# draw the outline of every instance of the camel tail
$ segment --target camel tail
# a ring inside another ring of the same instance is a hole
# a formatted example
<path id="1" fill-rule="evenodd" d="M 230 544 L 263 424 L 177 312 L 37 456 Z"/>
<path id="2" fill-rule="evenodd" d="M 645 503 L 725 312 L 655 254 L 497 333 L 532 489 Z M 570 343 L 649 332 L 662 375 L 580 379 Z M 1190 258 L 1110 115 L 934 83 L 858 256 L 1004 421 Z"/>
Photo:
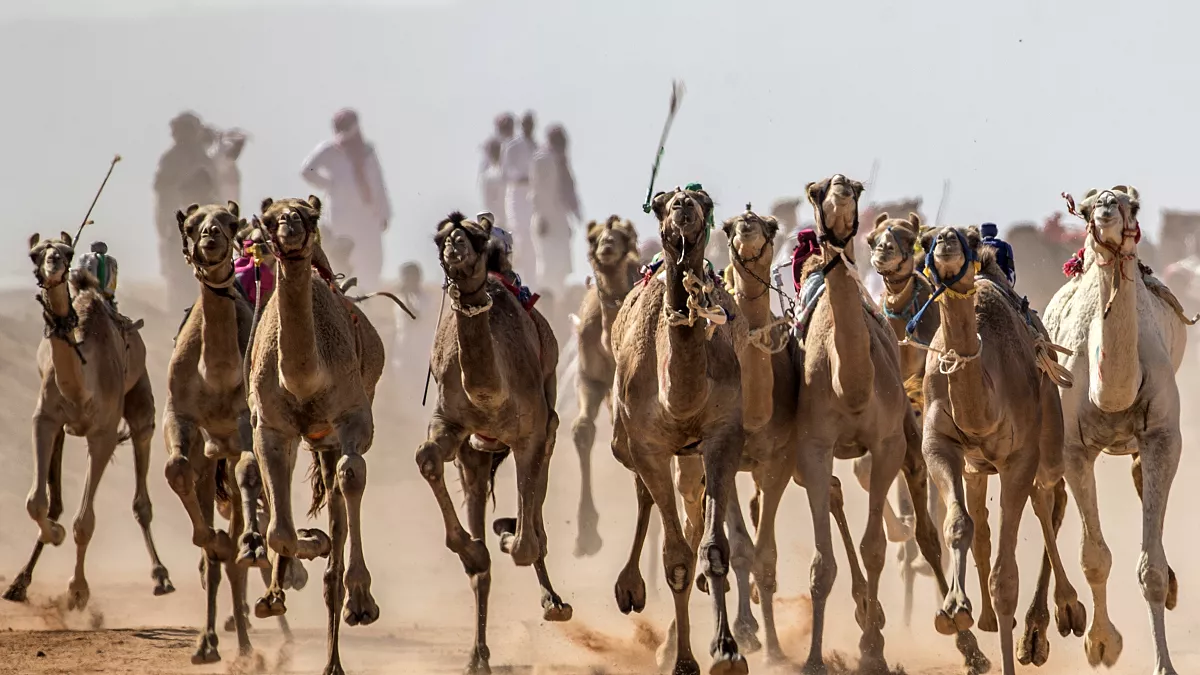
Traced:
<path id="1" fill-rule="evenodd" d="M 488 480 L 487 493 L 493 504 L 493 508 L 495 508 L 495 500 L 494 491 L 495 477 L 500 467 L 504 461 L 511 453 L 511 449 L 506 447 L 503 451 L 495 452 L 491 454 L 491 463 Z"/>
<path id="2" fill-rule="evenodd" d="M 227 505 L 231 503 L 231 498 L 229 490 L 230 478 L 230 472 L 229 461 L 226 459 L 219 459 L 216 464 L 215 471 L 215 498 L 219 503 Z"/>
<path id="3" fill-rule="evenodd" d="M 308 512 L 309 518 L 314 518 L 319 515 L 326 503 L 326 488 L 318 454 L 314 451 L 312 454 L 312 460 L 306 477 L 310 482 L 312 493 L 312 500 Z"/>

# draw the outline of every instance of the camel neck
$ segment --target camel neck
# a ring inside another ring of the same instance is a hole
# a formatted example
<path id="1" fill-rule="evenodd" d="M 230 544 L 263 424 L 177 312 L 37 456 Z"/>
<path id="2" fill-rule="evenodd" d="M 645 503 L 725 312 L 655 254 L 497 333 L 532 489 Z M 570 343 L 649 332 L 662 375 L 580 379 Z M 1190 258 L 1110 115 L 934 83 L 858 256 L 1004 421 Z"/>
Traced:
<path id="1" fill-rule="evenodd" d="M 755 260 L 739 260 L 737 256 L 730 255 L 733 260 L 733 293 L 740 312 L 747 320 L 751 329 L 769 324 L 773 319 L 771 307 L 770 288 L 763 282 L 769 278 L 771 261 L 773 257 L 771 247 L 767 245 Z"/>
<path id="2" fill-rule="evenodd" d="M 460 295 L 455 309 L 456 335 L 462 386 L 468 398 L 475 406 L 487 410 L 497 410 L 506 400 L 507 395 L 501 370 L 496 361 L 496 354 L 491 330 L 490 319 L 495 308 L 479 311 L 488 306 L 490 299 L 487 288 L 487 272 L 458 284 L 459 289 L 469 291 Z"/>
<path id="3" fill-rule="evenodd" d="M 995 403 L 996 396 L 985 381 L 982 359 L 976 358 L 966 363 L 957 371 L 947 376 L 950 413 L 957 427 L 970 436 L 985 436 L 993 431 L 998 423 L 998 409 Z M 940 329 L 943 339 L 942 350 L 953 350 L 963 357 L 969 358 L 980 353 L 981 346 L 973 296 L 965 298 L 944 298 L 941 302 L 941 324 Z"/>
<path id="4" fill-rule="evenodd" d="M 1142 379 L 1139 349 L 1138 285 L 1142 283 L 1137 265 L 1136 250 L 1134 259 L 1122 261 L 1098 253 L 1087 273 L 1095 278 L 1100 291 L 1097 295 L 1099 304 L 1091 323 L 1089 341 L 1091 347 L 1089 375 L 1089 400 L 1102 411 L 1111 413 L 1126 410 L 1134 404 Z M 1107 317 L 1103 314 L 1110 297 L 1112 298 Z M 1109 260 L 1104 267 L 1099 263 Z"/>
<path id="5" fill-rule="evenodd" d="M 231 289 L 225 289 L 222 293 L 202 283 L 198 307 L 201 319 L 201 336 L 199 374 L 209 387 L 216 390 L 231 390 L 242 386 L 242 356 L 238 338 L 237 311 Z"/>
<path id="6" fill-rule="evenodd" d="M 750 331 L 767 331 L 774 320 L 770 305 L 770 288 L 762 281 L 768 278 L 773 249 L 767 244 L 755 260 L 739 260 L 739 256 L 733 255 L 732 277 L 734 297 L 739 313 L 746 318 Z M 772 355 L 750 344 L 739 356 L 741 367 L 743 398 L 743 424 L 748 432 L 754 432 L 766 426 L 773 414 L 774 376 Z"/>
<path id="7" fill-rule="evenodd" d="M 661 390 L 660 397 L 667 409 L 677 418 L 686 418 L 698 413 L 706 403 L 708 393 L 706 320 L 698 318 L 692 325 L 667 325 L 666 356 L 659 361 Z M 669 255 L 663 256 L 666 286 L 665 303 L 676 314 L 689 315 L 687 303 L 689 295 L 683 284 L 685 272 L 690 272 L 702 284 L 706 279 L 701 248 L 678 265 Z"/>
<path id="8" fill-rule="evenodd" d="M 634 281 L 630 268 L 632 264 L 627 257 L 612 265 L 594 265 L 596 287 L 599 300 L 605 348 L 611 352 L 609 341 L 610 330 L 624 299 L 632 289 Z"/>
<path id="9" fill-rule="evenodd" d="M 60 392 L 77 410 L 82 410 L 93 398 L 87 388 L 83 365 L 77 345 L 73 344 L 78 332 L 73 327 L 71 332 L 66 334 L 55 332 L 47 338 L 50 342 L 52 362 L 54 366 L 55 382 Z M 65 320 L 72 315 L 73 302 L 69 292 L 69 284 L 64 282 L 42 291 L 43 301 L 55 318 Z"/>
<path id="10" fill-rule="evenodd" d="M 834 354 L 832 366 L 833 386 L 835 394 L 851 412 L 860 412 L 866 409 L 874 390 L 874 363 L 871 357 L 871 339 L 860 288 L 847 265 L 839 264 L 827 273 L 825 279 L 827 301 L 830 305 L 833 327 Z M 853 241 L 844 249 L 848 259 L 853 260 Z M 827 249 L 827 258 L 838 254 L 831 249 Z"/>
<path id="11" fill-rule="evenodd" d="M 306 400 L 319 391 L 324 383 L 326 373 L 317 348 L 313 315 L 313 282 L 311 262 L 307 257 L 299 260 L 277 260 L 276 288 L 269 302 L 276 302 L 279 321 L 278 333 L 279 371 L 282 387 L 298 399 Z"/>

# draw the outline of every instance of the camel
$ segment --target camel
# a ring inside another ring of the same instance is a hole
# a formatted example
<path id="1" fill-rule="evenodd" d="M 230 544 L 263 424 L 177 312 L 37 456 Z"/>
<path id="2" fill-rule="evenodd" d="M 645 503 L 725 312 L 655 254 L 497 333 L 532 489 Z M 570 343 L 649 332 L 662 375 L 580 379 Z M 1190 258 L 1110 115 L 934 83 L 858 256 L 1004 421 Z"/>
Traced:
<path id="1" fill-rule="evenodd" d="M 613 455 L 634 473 L 638 502 L 638 530 L 633 553 L 615 587 L 618 603 L 623 612 L 645 593 L 636 566 L 652 503 L 658 507 L 664 529 L 663 560 L 665 576 L 675 604 L 674 648 L 659 649 L 660 662 L 673 653 L 672 671 L 677 675 L 697 675 L 700 671 L 691 649 L 688 603 L 697 557 L 710 594 L 716 620 L 715 635 L 710 647 L 712 674 L 747 673 L 747 666 L 730 629 L 725 600 L 731 548 L 725 532 L 726 506 L 741 459 L 744 438 L 741 377 L 737 346 L 748 339 L 745 319 L 728 320 L 733 308 L 732 298 L 709 277 L 703 255 L 712 225 L 713 201 L 699 184 L 655 194 L 651 204 L 658 222 L 663 255 L 660 269 L 633 288 L 623 304 L 612 327 L 612 350 L 615 361 Z M 688 524 L 686 533 L 678 517 L 671 459 L 675 458 Z"/>
<path id="2" fill-rule="evenodd" d="M 74 241 L 65 231 L 59 237 L 44 240 L 36 233 L 28 239 L 46 327 L 37 358 L 42 384 L 33 419 L 34 481 L 26 502 L 27 511 L 41 530 L 32 555 L 3 596 L 9 601 L 25 602 L 35 566 L 46 544 L 61 545 L 67 532 L 57 521 L 62 513 L 62 457 L 65 434 L 86 438 L 89 460 L 80 507 L 72 526 L 77 558 L 74 573 L 68 585 L 67 604 L 70 609 L 85 609 L 91 594 L 85 574 L 85 557 L 95 529 L 94 500 L 98 486 L 118 444 L 131 439 L 134 451 L 136 486 L 133 509 L 151 559 L 155 596 L 175 591 L 166 568 L 160 560 L 151 533 L 152 509 L 147 483 L 155 414 L 153 394 L 145 364 L 146 348 L 139 332 L 143 322 L 134 323 L 119 314 L 103 292 L 104 284 L 85 269 L 68 270 L 74 254 Z"/>
<path id="3" fill-rule="evenodd" d="M 541 589 L 543 616 L 546 621 L 569 621 L 574 611 L 554 590 L 545 563 L 547 544 L 542 511 L 548 485 L 548 472 L 559 421 L 555 410 L 558 345 L 544 317 L 529 304 L 523 306 L 507 275 L 508 261 L 502 242 L 492 237 L 493 215 L 484 212 L 474 221 L 454 212 L 438 224 L 435 237 L 451 301 L 440 318 L 430 362 L 438 393 L 426 440 L 416 449 L 416 464 L 434 494 L 445 523 L 447 548 L 459 556 L 475 594 L 477 622 L 475 640 L 466 673 L 490 673 L 490 651 L 486 641 L 491 560 L 484 538 L 486 504 L 500 463 L 511 453 L 516 463 L 518 498 L 517 517 L 497 519 L 492 527 L 500 537 L 500 547 L 518 566 L 533 566 Z M 445 481 L 444 465 L 455 461 L 466 498 L 468 532 L 461 523 Z"/>
<path id="4" fill-rule="evenodd" d="M 867 238 L 867 244 L 872 251 L 871 264 L 884 281 L 884 291 L 880 301 L 880 308 L 897 339 L 904 343 L 908 337 L 908 324 L 926 304 L 933 290 L 926 278 L 917 272 L 915 248 L 919 248 L 919 235 L 922 231 L 922 220 L 916 212 L 910 212 L 907 219 L 893 218 L 884 210 L 874 219 L 874 228 Z M 925 370 L 925 353 L 912 344 L 901 344 L 900 349 L 901 378 L 919 427 L 923 410 L 922 392 Z M 915 540 L 908 536 L 900 545 L 899 557 L 904 587 L 904 624 L 911 625 L 915 576 L 919 573 L 933 574 L 917 557 L 918 551 Z M 913 328 L 913 339 L 927 345 L 937 330 L 938 320 L 937 305 L 930 305 Z M 898 492 L 901 527 L 909 531 L 914 517 L 913 507 L 906 485 L 900 484 Z M 926 509 L 940 522 L 945 516 L 935 486 L 929 485 Z M 855 474 L 862 482 L 867 476 L 868 462 L 855 461 Z M 888 519 L 890 508 L 885 507 L 885 525 L 889 525 Z M 941 546 L 944 561 L 948 552 Z"/>
<path id="5" fill-rule="evenodd" d="M 595 438 L 595 420 L 602 402 L 608 406 L 611 415 L 611 389 L 616 366 L 611 353 L 611 327 L 622 302 L 638 278 L 637 235 L 632 223 L 613 215 L 603 222 L 590 222 L 587 228 L 588 258 L 593 270 L 593 283 L 589 284 L 580 307 L 576 328 L 579 364 L 577 378 L 579 414 L 572 426 L 572 433 L 581 468 L 581 489 L 578 516 L 578 531 L 574 553 L 576 557 L 592 556 L 600 550 L 602 542 L 597 530 L 598 516 L 593 499 L 591 473 L 591 452 Z"/>
<path id="6" fill-rule="evenodd" d="M 1077 211 L 1086 222 L 1087 234 L 1082 260 L 1072 279 L 1055 294 L 1046 311 L 1045 322 L 1052 339 L 1075 353 L 1065 360 L 1078 385 L 1061 393 L 1066 432 L 1065 446 L 1066 478 L 1084 524 L 1080 560 L 1093 594 L 1093 610 L 1084 645 L 1090 664 L 1116 664 L 1124 642 L 1108 614 L 1107 585 L 1112 557 L 1102 534 L 1094 466 L 1100 454 L 1134 456 L 1133 475 L 1142 502 L 1143 530 L 1137 578 L 1150 612 L 1155 651 L 1155 674 L 1175 674 L 1166 640 L 1164 609 L 1175 607 L 1177 583 L 1168 565 L 1163 544 L 1163 526 L 1168 496 L 1181 454 L 1179 395 L 1175 377 L 1184 355 L 1186 335 L 1175 298 L 1152 277 L 1139 271 L 1138 246 L 1141 233 L 1137 219 L 1141 201 L 1134 187 L 1118 186 L 1105 190 L 1089 190 Z"/>
<path id="7" fill-rule="evenodd" d="M 177 337 L 168 372 L 168 391 L 163 418 L 164 436 L 170 457 L 165 472 L 172 489 L 178 494 L 193 526 L 192 541 L 202 549 L 201 575 L 207 595 L 207 620 L 192 661 L 195 665 L 220 661 L 216 628 L 216 596 L 223 562 L 233 596 L 233 614 L 225 627 L 236 632 L 242 656 L 251 653 L 247 622 L 246 566 L 260 566 L 269 585 L 266 550 L 259 529 L 258 503 L 262 484 L 253 450 L 250 414 L 244 390 L 243 361 L 253 319 L 253 307 L 235 286 L 234 259 L 237 229 L 246 224 L 235 201 L 226 206 L 194 204 L 176 213 L 185 257 L 200 284 L 200 294 Z M 215 504 L 230 521 L 228 532 L 213 530 Z M 279 617 L 282 630 L 290 638 L 290 630 L 284 616 Z"/>
<path id="8" fill-rule="evenodd" d="M 889 489 L 902 468 L 916 508 L 916 538 L 923 554 L 940 578 L 940 555 L 936 530 L 924 506 L 926 499 L 925 467 L 913 441 L 920 435 L 901 380 L 900 359 L 891 328 L 867 303 L 855 266 L 854 238 L 858 235 L 858 201 L 863 189 L 862 184 L 839 174 L 805 187 L 815 212 L 820 254 L 809 257 L 798 274 L 808 290 L 823 287 L 816 299 L 809 298 L 802 357 L 797 357 L 797 376 L 805 386 L 797 407 L 799 447 L 795 479 L 807 489 L 816 542 L 811 575 L 813 631 L 805 672 L 825 672 L 822 650 L 826 603 L 837 572 L 830 531 L 831 506 L 840 501 L 840 486 L 830 479 L 833 459 L 856 459 L 870 453 L 868 521 L 860 545 L 866 579 L 855 578 L 852 587 L 858 622 L 864 633 L 860 641 L 861 667 L 864 672 L 886 672 L 882 631 L 885 619 L 877 594 L 886 548 L 883 520 Z M 987 664 L 970 633 L 964 630 L 958 644 L 969 666 L 982 671 Z M 847 547 L 853 573 L 858 567 L 852 548 Z M 844 542 L 850 538 L 847 528 L 839 521 Z"/>
<path id="9" fill-rule="evenodd" d="M 922 234 L 928 269 L 940 307 L 940 325 L 928 348 L 924 389 L 925 413 L 922 450 L 948 510 L 943 530 L 954 566 L 950 586 L 934 624 L 939 632 L 950 636 L 973 625 L 971 604 L 965 593 L 967 548 L 972 549 L 984 595 L 980 629 L 1000 632 L 1003 673 L 1015 673 L 1013 633 L 1018 587 L 1016 548 L 1021 514 L 1030 498 L 1042 527 L 1045 552 L 1042 575 L 1020 649 L 1023 662 L 1045 663 L 1049 646 L 1045 636 L 1050 617 L 1043 609 L 1049 567 L 1053 567 L 1059 632 L 1082 634 L 1085 613 L 1062 567 L 1056 540 L 1065 504 L 1062 452 L 1062 409 L 1054 383 L 1040 372 L 1030 317 L 1021 314 L 1018 301 L 989 248 L 981 246 L 978 228 L 945 227 Z M 991 545 L 987 506 L 987 476 L 999 473 L 1001 513 L 1000 534 L 995 564 L 991 565 Z"/>
<path id="10" fill-rule="evenodd" d="M 377 620 L 380 611 L 370 591 L 371 578 L 363 553 L 361 506 L 367 478 L 365 457 L 373 441 L 372 401 L 384 366 L 383 343 L 366 315 L 341 294 L 317 263 L 324 258 L 318 242 L 317 223 L 323 206 L 317 197 L 261 202 L 261 224 L 277 262 L 276 287 L 263 309 L 250 338 L 250 361 L 247 370 L 254 453 L 262 473 L 270 517 L 266 534 L 267 544 L 277 555 L 272 583 L 254 609 L 259 618 L 286 613 L 283 582 L 291 558 L 329 557 L 323 580 L 328 615 L 326 675 L 343 675 L 339 649 L 339 609 L 348 626 L 367 625 Z M 313 454 L 311 516 L 328 507 L 330 534 L 314 529 L 296 531 L 292 513 L 291 482 L 300 443 Z M 348 566 L 343 559 L 348 538 L 350 552 Z"/>

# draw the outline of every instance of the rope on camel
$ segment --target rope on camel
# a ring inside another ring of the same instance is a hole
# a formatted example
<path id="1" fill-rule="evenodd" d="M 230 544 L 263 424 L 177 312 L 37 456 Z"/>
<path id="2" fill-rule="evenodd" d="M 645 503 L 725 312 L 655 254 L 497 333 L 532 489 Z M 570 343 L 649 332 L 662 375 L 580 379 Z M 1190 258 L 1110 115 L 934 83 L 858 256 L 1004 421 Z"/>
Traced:
<path id="1" fill-rule="evenodd" d="M 714 290 L 714 285 L 711 280 L 701 281 L 692 271 L 684 271 L 683 286 L 688 295 L 687 303 L 688 313 L 676 311 L 664 304 L 664 312 L 669 326 L 693 326 L 697 321 L 702 319 L 707 321 L 705 338 L 710 340 L 718 325 L 724 325 L 727 321 L 726 313 L 720 305 L 713 302 L 711 295 Z"/>
<path id="2" fill-rule="evenodd" d="M 898 343 L 900 347 L 913 347 L 928 352 L 932 352 L 938 355 L 938 370 L 941 375 L 951 375 L 965 368 L 968 363 L 977 359 L 982 352 L 983 341 L 977 332 L 977 338 L 980 344 L 979 350 L 970 355 L 961 355 L 954 349 L 943 350 L 929 345 L 924 345 L 906 338 Z"/>
<path id="3" fill-rule="evenodd" d="M 769 324 L 749 331 L 749 342 L 752 346 L 769 355 L 773 355 L 781 352 L 788 346 L 788 334 L 786 330 L 781 334 L 777 334 L 776 329 L 782 327 L 786 329 L 791 326 L 791 321 L 788 317 L 776 318 Z"/>

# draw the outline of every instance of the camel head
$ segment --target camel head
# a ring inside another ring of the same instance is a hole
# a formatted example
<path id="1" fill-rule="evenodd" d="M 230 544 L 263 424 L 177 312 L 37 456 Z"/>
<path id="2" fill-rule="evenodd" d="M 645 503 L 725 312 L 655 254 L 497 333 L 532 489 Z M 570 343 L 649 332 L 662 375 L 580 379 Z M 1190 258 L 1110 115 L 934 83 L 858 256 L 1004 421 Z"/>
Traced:
<path id="1" fill-rule="evenodd" d="M 827 242 L 838 248 L 843 248 L 849 245 L 857 234 L 858 224 L 858 201 L 864 189 L 862 183 L 852 180 L 841 174 L 836 174 L 819 182 L 806 184 L 806 194 L 815 211 L 817 229 L 823 242 Z"/>
<path id="2" fill-rule="evenodd" d="M 652 201 L 653 212 L 660 222 L 660 235 L 664 253 L 677 260 L 682 260 L 689 252 L 701 257 L 706 246 L 713 212 L 713 203 L 708 193 L 695 183 L 685 188 L 676 187 L 673 192 L 659 192 Z"/>
<path id="3" fill-rule="evenodd" d="M 974 263 L 978 262 L 981 237 L 978 227 L 948 227 L 928 229 L 921 237 L 922 247 L 927 251 L 926 260 L 927 269 L 931 263 L 935 286 L 941 282 L 952 287 L 961 283 L 968 286 L 973 285 L 977 267 Z"/>
<path id="4" fill-rule="evenodd" d="M 779 230 L 779 222 L 775 216 L 762 217 L 753 212 L 749 203 L 744 213 L 724 221 L 723 229 L 735 258 L 746 264 L 766 257 L 768 264 L 773 256 L 775 237 Z"/>
<path id="5" fill-rule="evenodd" d="M 306 200 L 291 198 L 275 201 L 268 197 L 264 199 L 261 205 L 261 225 L 276 256 L 285 260 L 310 259 L 318 239 L 318 226 L 322 205 L 319 197 L 311 196 Z"/>
<path id="6" fill-rule="evenodd" d="M 486 274 L 493 223 L 491 214 L 479 214 L 477 222 L 469 220 L 461 213 L 453 212 L 438 224 L 434 240 L 439 250 L 440 262 L 448 280 L 455 284 L 475 278 L 481 278 Z"/>
<path id="7" fill-rule="evenodd" d="M 629 257 L 636 258 L 638 249 L 637 233 L 631 221 L 622 219 L 615 214 L 602 223 L 594 221 L 590 222 L 587 227 L 588 256 L 594 267 L 610 267 Z"/>
<path id="8" fill-rule="evenodd" d="M 48 289 L 62 284 L 67 278 L 74 251 L 72 239 L 66 232 L 62 232 L 57 239 L 42 240 L 39 233 L 35 233 L 29 238 L 30 257 L 34 265 L 34 273 L 40 287 Z"/>
<path id="9" fill-rule="evenodd" d="M 226 264 L 231 265 L 238 252 L 236 242 L 238 230 L 246 224 L 240 218 L 240 208 L 236 202 L 230 201 L 226 206 L 216 205 L 201 206 L 193 203 L 185 211 L 177 211 L 176 216 L 181 236 L 184 256 L 198 271 L 211 269 Z"/>
<path id="10" fill-rule="evenodd" d="M 1121 253 L 1129 253 L 1133 251 L 1140 236 L 1137 217 L 1140 207 L 1140 199 L 1138 191 L 1133 186 L 1115 186 L 1110 189 L 1104 190 L 1093 189 L 1087 192 L 1079 206 L 1079 212 L 1087 222 L 1092 235 L 1101 243 L 1111 247 L 1120 247 Z"/>
<path id="11" fill-rule="evenodd" d="M 916 213 L 910 213 L 908 219 L 892 218 L 884 211 L 875 218 L 874 228 L 867 238 L 868 246 L 872 249 L 871 264 L 879 274 L 885 278 L 906 278 L 914 272 L 914 249 L 921 231 L 921 219 Z"/>

